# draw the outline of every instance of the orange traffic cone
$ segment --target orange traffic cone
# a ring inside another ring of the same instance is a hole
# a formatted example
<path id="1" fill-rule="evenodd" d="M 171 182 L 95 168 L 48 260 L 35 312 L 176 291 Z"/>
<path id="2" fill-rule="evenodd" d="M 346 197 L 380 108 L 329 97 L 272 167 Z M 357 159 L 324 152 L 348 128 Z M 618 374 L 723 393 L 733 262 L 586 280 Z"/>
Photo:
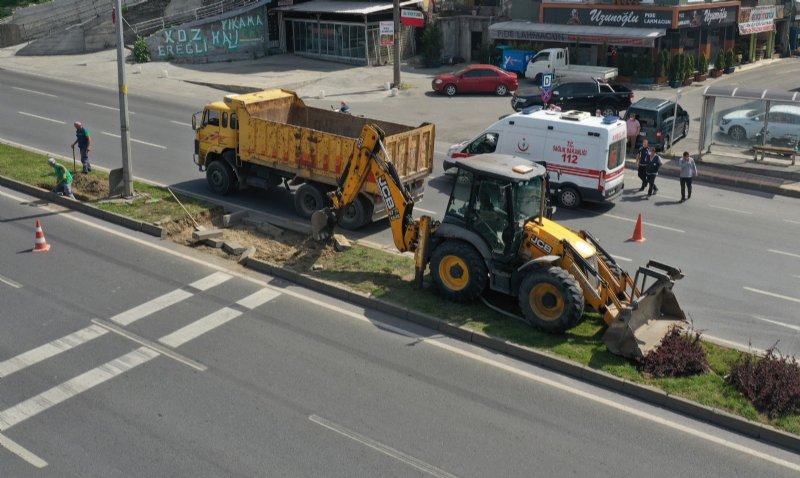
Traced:
<path id="1" fill-rule="evenodd" d="M 643 214 L 639 213 L 635 228 L 632 237 L 630 241 L 640 242 L 644 242 L 645 240 L 642 233 L 642 215 Z"/>
<path id="2" fill-rule="evenodd" d="M 50 245 L 46 242 L 44 234 L 39 220 L 37 218 L 36 223 L 36 227 L 35 244 L 32 252 L 44 252 L 49 251 Z"/>

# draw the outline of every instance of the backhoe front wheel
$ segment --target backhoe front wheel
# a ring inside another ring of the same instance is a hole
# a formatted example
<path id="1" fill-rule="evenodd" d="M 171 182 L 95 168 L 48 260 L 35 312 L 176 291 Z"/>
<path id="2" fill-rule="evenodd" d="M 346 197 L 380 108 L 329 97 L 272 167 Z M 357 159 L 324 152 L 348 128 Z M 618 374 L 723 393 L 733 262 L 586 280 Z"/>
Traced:
<path id="1" fill-rule="evenodd" d="M 433 252 L 430 264 L 431 276 L 436 287 L 443 297 L 449 300 L 457 302 L 466 302 L 474 300 L 481 295 L 487 286 L 488 278 L 488 269 L 481 255 L 470 245 L 464 242 L 451 240 L 440 244 Z"/>
<path id="2" fill-rule="evenodd" d="M 560 333 L 572 328 L 578 324 L 582 316 L 584 308 L 584 298 L 580 287 L 576 279 L 561 267 L 551 267 L 531 270 L 521 283 L 518 299 L 526 321 L 532 325 L 547 332 Z"/>

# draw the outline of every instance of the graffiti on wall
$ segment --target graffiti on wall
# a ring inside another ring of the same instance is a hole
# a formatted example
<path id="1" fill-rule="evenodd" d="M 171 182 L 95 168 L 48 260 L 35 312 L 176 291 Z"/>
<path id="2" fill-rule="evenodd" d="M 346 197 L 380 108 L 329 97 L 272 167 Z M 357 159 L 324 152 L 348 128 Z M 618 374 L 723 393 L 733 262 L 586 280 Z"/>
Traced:
<path id="1" fill-rule="evenodd" d="M 155 56 L 160 59 L 194 57 L 198 56 L 219 55 L 239 52 L 243 50 L 248 51 L 264 45 L 267 32 L 263 18 L 259 15 L 242 15 L 192 28 L 173 28 L 161 31 L 156 35 L 154 49 Z"/>

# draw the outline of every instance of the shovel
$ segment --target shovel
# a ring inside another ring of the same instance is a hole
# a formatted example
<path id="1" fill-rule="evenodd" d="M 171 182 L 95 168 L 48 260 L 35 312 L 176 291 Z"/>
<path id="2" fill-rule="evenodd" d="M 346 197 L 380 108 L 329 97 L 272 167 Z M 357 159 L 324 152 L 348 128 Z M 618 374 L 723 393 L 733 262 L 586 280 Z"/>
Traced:
<path id="1" fill-rule="evenodd" d="M 73 165 L 73 174 L 76 174 L 76 160 L 74 146 L 72 146 Z"/>

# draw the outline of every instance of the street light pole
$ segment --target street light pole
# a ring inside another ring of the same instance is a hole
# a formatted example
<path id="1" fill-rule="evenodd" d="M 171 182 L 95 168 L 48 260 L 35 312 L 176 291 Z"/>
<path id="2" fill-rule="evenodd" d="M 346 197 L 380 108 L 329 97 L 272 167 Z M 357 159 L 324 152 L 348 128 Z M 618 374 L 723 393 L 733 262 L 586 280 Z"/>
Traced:
<path id="1" fill-rule="evenodd" d="M 122 154 L 122 169 L 125 197 L 132 197 L 134 193 L 133 186 L 133 177 L 130 159 L 131 151 L 129 132 L 129 116 L 127 98 L 127 86 L 125 82 L 124 45 L 122 10 L 122 0 L 115 0 L 116 16 L 117 55 L 118 73 L 118 84 L 121 138 Z"/>
<path id="2" fill-rule="evenodd" d="M 399 0 L 393 0 L 393 10 L 394 32 L 394 46 L 393 44 L 394 52 L 394 78 L 393 87 L 398 88 L 400 87 L 400 40 L 401 37 L 400 32 L 400 4 Z"/>

